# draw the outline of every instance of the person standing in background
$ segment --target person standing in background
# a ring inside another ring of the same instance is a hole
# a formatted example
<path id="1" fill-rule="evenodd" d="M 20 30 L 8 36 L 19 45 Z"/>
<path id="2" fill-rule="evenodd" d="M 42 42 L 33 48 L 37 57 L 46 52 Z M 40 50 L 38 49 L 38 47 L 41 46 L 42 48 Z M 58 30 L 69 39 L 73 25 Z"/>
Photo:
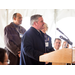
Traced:
<path id="1" fill-rule="evenodd" d="M 54 51 L 54 48 L 52 46 L 51 37 L 50 36 L 46 34 L 46 32 L 48 29 L 48 27 L 46 23 L 45 22 L 44 27 L 41 31 L 44 33 L 45 41 L 45 45 L 46 53 Z M 46 64 L 52 65 L 51 64 L 53 63 L 47 63 L 49 62 L 45 63 Z"/>
<path id="2" fill-rule="evenodd" d="M 4 37 L 5 47 L 6 45 L 5 49 L 7 50 L 10 61 L 10 65 L 19 65 L 20 55 L 21 41 L 21 39 L 26 30 L 26 29 L 19 25 L 22 23 L 22 15 L 19 13 L 14 13 L 13 16 L 13 22 L 12 22 L 8 25 L 5 27 L 4 32 Z"/>
<path id="3" fill-rule="evenodd" d="M 54 48 L 55 50 L 59 50 L 59 49 L 61 45 L 61 39 L 57 38 L 55 38 L 54 43 Z"/>
<path id="4" fill-rule="evenodd" d="M 62 45 L 62 48 L 69 48 L 69 45 L 65 40 Z"/>
<path id="5" fill-rule="evenodd" d="M 54 51 L 53 47 L 52 46 L 51 37 L 50 36 L 46 34 L 46 32 L 48 29 L 48 27 L 46 23 L 45 22 L 44 27 L 41 31 L 44 33 L 45 41 L 46 53 L 53 51 Z"/>

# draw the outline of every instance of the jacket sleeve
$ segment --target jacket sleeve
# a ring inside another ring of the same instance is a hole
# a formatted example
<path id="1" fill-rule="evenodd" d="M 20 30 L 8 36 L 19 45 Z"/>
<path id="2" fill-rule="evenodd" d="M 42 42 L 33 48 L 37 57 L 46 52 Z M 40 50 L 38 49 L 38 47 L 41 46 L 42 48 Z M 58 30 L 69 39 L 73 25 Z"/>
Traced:
<path id="1" fill-rule="evenodd" d="M 54 51 L 54 47 L 53 49 L 52 44 L 51 37 L 49 36 L 48 35 L 49 39 L 49 46 L 47 50 L 47 53 L 50 52 Z"/>
<path id="2" fill-rule="evenodd" d="M 40 50 L 35 50 L 33 44 L 33 38 L 29 37 L 31 36 L 25 35 L 22 39 L 21 46 L 21 50 L 24 54 L 33 59 L 39 61 L 39 56 L 43 54 L 45 52 L 38 51 Z"/>
<path id="3" fill-rule="evenodd" d="M 14 54 L 17 55 L 19 50 L 20 50 L 20 46 L 21 46 L 21 44 L 17 44 L 15 41 L 13 37 L 16 37 L 15 33 L 14 35 L 12 34 L 13 32 L 12 29 L 8 27 L 5 27 L 5 29 L 4 29 L 4 41 L 7 48 L 10 48 L 8 50 L 10 49 Z M 12 36 L 14 36 L 12 37 Z M 19 40 L 18 40 L 19 41 Z M 21 42 L 21 41 L 20 41 Z"/>

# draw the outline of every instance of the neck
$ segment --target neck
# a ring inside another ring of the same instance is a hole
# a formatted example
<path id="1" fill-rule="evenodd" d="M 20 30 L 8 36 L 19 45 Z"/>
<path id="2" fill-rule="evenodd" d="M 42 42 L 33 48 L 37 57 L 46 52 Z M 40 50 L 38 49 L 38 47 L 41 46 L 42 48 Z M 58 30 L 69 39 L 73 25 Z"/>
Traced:
<path id="1" fill-rule="evenodd" d="M 17 25 L 20 25 L 18 24 L 14 21 L 13 23 Z"/>
<path id="2" fill-rule="evenodd" d="M 55 50 L 59 50 L 59 48 L 55 48 Z"/>
<path id="3" fill-rule="evenodd" d="M 37 31 L 41 31 L 38 29 L 36 29 L 38 28 L 34 25 L 31 26 L 34 27 Z"/>

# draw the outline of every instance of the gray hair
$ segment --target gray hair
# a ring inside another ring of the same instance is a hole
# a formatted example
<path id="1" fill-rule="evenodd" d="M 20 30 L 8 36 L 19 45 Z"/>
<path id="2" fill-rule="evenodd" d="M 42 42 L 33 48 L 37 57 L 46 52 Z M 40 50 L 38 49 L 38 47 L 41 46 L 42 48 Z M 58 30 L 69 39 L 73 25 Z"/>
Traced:
<path id="1" fill-rule="evenodd" d="M 37 22 L 39 17 L 41 17 L 43 16 L 38 14 L 36 15 L 32 15 L 30 19 L 30 23 L 32 26 L 34 22 Z"/>
<path id="2" fill-rule="evenodd" d="M 61 39 L 59 38 L 55 38 L 54 43 L 56 40 L 60 40 L 61 42 Z"/>

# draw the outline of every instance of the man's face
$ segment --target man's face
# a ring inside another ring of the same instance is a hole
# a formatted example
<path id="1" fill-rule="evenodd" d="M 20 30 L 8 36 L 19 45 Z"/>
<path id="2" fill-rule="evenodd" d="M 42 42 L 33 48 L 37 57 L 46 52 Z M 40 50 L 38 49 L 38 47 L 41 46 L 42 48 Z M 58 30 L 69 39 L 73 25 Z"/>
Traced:
<path id="1" fill-rule="evenodd" d="M 43 19 L 44 18 L 40 17 L 38 19 L 37 25 L 37 29 L 40 30 L 44 28 L 43 24 L 44 25 Z"/>
<path id="2" fill-rule="evenodd" d="M 61 40 L 56 40 L 54 44 L 54 48 L 57 50 L 60 48 L 61 44 Z"/>
<path id="3" fill-rule="evenodd" d="M 18 13 L 17 14 L 17 15 L 15 19 L 16 24 L 19 25 L 22 23 L 22 15 Z"/>
<path id="4" fill-rule="evenodd" d="M 42 26 L 44 27 L 41 31 L 44 33 L 46 33 L 47 29 L 46 25 Z"/>
<path id="5" fill-rule="evenodd" d="M 62 48 L 67 48 L 65 47 L 69 48 L 69 44 L 65 41 L 66 42 L 63 42 Z"/>

